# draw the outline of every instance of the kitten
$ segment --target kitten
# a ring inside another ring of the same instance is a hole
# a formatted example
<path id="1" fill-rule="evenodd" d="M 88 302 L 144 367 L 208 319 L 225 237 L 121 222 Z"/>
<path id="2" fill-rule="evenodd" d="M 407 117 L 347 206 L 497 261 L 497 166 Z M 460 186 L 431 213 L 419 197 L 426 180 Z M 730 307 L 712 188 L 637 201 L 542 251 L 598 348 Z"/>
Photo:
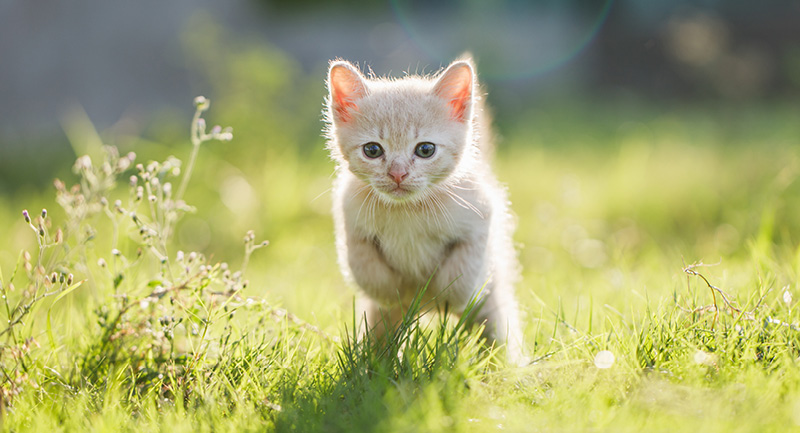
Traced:
<path id="1" fill-rule="evenodd" d="M 337 177 L 333 191 L 333 211 L 340 268 L 349 283 L 357 285 L 367 297 L 358 301 L 358 318 L 364 317 L 367 325 L 381 334 L 387 330 L 375 328 L 386 317 L 394 326 L 420 289 L 427 286 L 424 296 L 461 314 L 475 296 L 483 305 L 475 315 L 478 323 L 486 321 L 485 336 L 505 344 L 510 361 L 520 363 L 524 360 L 518 310 L 513 289 L 519 270 L 512 239 L 514 222 L 508 210 L 507 193 L 492 174 L 489 159 L 491 150 L 488 138 L 488 115 L 483 113 L 473 61 L 467 58 L 454 63 L 433 77 L 409 76 L 400 79 L 366 78 L 357 68 L 345 61 L 332 61 L 328 74 L 327 127 L 328 148 L 337 164 Z"/>

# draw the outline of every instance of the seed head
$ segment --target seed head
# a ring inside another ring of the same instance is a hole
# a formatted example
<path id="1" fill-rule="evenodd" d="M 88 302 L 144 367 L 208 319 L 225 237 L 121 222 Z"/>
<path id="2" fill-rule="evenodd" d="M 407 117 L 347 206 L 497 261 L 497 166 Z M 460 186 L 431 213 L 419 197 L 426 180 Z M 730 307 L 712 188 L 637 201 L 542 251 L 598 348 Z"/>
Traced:
<path id="1" fill-rule="evenodd" d="M 66 280 L 67 285 L 72 285 L 74 278 L 73 274 L 69 273 Z"/>
<path id="2" fill-rule="evenodd" d="M 23 210 L 22 214 L 26 222 L 29 223 L 31 222 L 31 219 L 29 214 L 27 210 Z"/>
<path id="3" fill-rule="evenodd" d="M 217 139 L 221 141 L 231 141 L 233 138 L 232 129 L 233 131 L 232 127 L 227 127 L 222 130 L 222 132 L 217 135 Z"/>
<path id="4" fill-rule="evenodd" d="M 130 166 L 132 162 L 130 159 L 126 158 L 121 158 L 117 163 L 117 168 L 119 172 L 121 172 L 127 170 Z"/>
<path id="5" fill-rule="evenodd" d="M 41 212 L 41 215 L 44 220 L 47 216 L 47 210 L 43 208 Z"/>
<path id="6" fill-rule="evenodd" d="M 208 99 L 203 96 L 197 96 L 194 100 L 194 104 L 197 110 L 203 112 L 201 111 L 206 111 L 209 107 L 210 106 L 210 102 Z"/>
<path id="7" fill-rule="evenodd" d="M 92 164 L 91 158 L 87 155 L 83 155 L 77 159 L 73 167 L 73 169 L 76 173 L 83 170 L 91 170 Z"/>

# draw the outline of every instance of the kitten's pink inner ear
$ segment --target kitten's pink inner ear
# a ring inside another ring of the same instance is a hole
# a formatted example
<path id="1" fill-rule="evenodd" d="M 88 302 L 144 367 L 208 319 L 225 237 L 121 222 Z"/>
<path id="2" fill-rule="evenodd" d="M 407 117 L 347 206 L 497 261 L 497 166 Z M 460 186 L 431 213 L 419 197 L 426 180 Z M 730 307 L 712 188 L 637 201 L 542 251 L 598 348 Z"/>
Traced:
<path id="1" fill-rule="evenodd" d="M 472 68 L 467 63 L 462 63 L 451 66 L 447 69 L 440 78 L 434 88 L 434 93 L 449 102 L 451 118 L 458 121 L 464 121 L 466 112 L 472 100 L 473 76 Z"/>
<path id="2" fill-rule="evenodd" d="M 351 112 L 357 110 L 358 108 L 355 102 L 366 94 L 366 87 L 359 73 L 349 67 L 342 64 L 337 64 L 332 67 L 330 71 L 329 78 L 331 97 L 331 101 L 334 114 L 339 121 L 346 122 L 351 119 Z"/>

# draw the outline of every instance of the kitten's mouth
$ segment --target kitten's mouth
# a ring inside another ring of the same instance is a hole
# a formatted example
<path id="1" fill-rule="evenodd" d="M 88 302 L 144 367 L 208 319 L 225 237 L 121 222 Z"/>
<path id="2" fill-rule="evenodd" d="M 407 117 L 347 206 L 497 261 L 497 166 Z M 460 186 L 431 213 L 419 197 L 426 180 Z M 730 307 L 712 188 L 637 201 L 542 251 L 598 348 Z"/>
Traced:
<path id="1" fill-rule="evenodd" d="M 412 192 L 405 187 L 401 185 L 397 185 L 397 186 L 392 187 L 389 192 L 393 195 L 400 197 L 406 196 L 410 194 Z"/>
<path id="2" fill-rule="evenodd" d="M 393 200 L 400 201 L 404 201 L 414 196 L 416 192 L 415 190 L 405 185 L 397 185 L 395 184 L 383 189 L 384 195 Z"/>

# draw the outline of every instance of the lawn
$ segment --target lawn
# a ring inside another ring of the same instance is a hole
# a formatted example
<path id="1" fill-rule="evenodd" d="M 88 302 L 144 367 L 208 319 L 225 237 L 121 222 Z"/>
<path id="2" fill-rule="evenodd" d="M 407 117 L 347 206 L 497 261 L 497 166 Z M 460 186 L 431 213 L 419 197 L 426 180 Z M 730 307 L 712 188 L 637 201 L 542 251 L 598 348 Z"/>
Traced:
<path id="1" fill-rule="evenodd" d="M 54 173 L 37 173 L 33 186 L 0 195 L 0 277 L 4 302 L 2 331 L 0 421 L 4 431 L 614 431 L 787 431 L 800 429 L 800 345 L 798 219 L 798 107 L 778 102 L 757 106 L 559 101 L 497 120 L 500 139 L 494 167 L 510 193 L 518 226 L 515 237 L 524 273 L 516 291 L 525 315 L 525 338 L 533 363 L 523 369 L 505 365 L 500 352 L 479 342 L 479 330 L 440 317 L 420 321 L 411 313 L 392 339 L 370 347 L 352 339 L 354 289 L 345 286 L 336 266 L 329 193 L 333 169 L 319 136 L 322 75 L 303 75 L 281 54 L 234 53 L 226 60 L 197 58 L 202 67 L 218 69 L 206 131 L 216 124 L 233 126 L 233 138 L 189 133 L 190 118 L 167 112 L 135 134 L 96 130 L 77 112 L 65 126 L 75 153 Z M 191 170 L 192 139 L 200 150 Z"/>

